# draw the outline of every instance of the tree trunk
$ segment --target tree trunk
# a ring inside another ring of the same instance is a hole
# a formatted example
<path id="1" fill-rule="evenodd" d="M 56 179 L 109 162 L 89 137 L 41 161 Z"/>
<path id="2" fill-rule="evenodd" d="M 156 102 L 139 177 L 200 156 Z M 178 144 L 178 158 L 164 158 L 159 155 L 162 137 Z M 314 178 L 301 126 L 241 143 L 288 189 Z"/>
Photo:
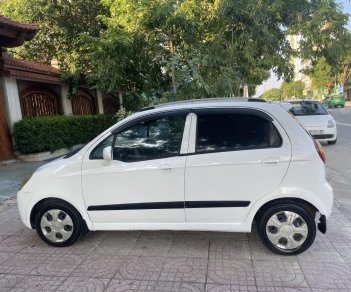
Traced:
<path id="1" fill-rule="evenodd" d="M 172 88 L 172 92 L 175 94 L 177 94 L 177 85 L 176 78 L 175 67 L 174 60 L 175 54 L 175 50 L 172 39 L 170 41 L 170 47 L 172 58 L 171 70 Z"/>

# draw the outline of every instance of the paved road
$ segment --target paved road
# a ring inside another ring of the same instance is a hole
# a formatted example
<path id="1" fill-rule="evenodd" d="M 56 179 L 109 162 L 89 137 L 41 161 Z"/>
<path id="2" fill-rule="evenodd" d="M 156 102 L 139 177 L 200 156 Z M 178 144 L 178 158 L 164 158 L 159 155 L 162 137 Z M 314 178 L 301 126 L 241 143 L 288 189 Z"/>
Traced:
<path id="1" fill-rule="evenodd" d="M 334 145 L 323 145 L 327 155 L 327 176 L 329 181 L 333 187 L 335 196 L 340 204 L 339 208 L 351 222 L 351 107 L 341 109 L 335 109 L 331 110 L 331 113 L 334 117 L 337 123 L 338 135 L 338 142 Z"/>
<path id="2" fill-rule="evenodd" d="M 15 196 L 23 179 L 31 173 L 35 169 L 40 166 L 44 164 L 44 162 L 16 162 L 9 165 L 4 165 L 0 164 L 0 202 L 6 200 Z"/>

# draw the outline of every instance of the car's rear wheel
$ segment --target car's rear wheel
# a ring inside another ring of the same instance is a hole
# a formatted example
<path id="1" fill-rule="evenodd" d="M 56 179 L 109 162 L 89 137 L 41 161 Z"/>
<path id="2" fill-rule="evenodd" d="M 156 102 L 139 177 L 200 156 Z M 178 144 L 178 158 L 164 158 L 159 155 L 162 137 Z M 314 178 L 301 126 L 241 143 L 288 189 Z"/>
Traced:
<path id="1" fill-rule="evenodd" d="M 38 211 L 35 218 L 35 228 L 41 239 L 50 245 L 57 247 L 61 247 L 68 246 L 74 243 L 81 236 L 83 228 L 83 223 L 82 218 L 78 211 L 68 204 L 61 202 L 48 202 L 44 203 Z"/>
<path id="2" fill-rule="evenodd" d="M 277 254 L 286 255 L 295 255 L 303 252 L 311 246 L 316 236 L 316 227 L 313 214 L 306 209 L 298 205 L 289 203 L 285 204 L 279 204 L 271 207 L 264 211 L 260 217 L 258 222 L 259 224 L 258 229 L 261 240 L 266 247 Z"/>

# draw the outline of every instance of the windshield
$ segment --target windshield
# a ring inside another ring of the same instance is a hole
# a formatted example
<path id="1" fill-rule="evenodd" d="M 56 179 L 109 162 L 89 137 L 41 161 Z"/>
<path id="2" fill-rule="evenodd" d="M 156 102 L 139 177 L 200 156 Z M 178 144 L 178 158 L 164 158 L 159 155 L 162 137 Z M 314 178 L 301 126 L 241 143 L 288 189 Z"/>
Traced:
<path id="1" fill-rule="evenodd" d="M 290 112 L 295 116 L 317 115 L 328 115 L 328 113 L 324 106 L 319 102 L 317 101 L 293 101 L 295 102 L 290 102 L 292 106 L 290 110 Z"/>

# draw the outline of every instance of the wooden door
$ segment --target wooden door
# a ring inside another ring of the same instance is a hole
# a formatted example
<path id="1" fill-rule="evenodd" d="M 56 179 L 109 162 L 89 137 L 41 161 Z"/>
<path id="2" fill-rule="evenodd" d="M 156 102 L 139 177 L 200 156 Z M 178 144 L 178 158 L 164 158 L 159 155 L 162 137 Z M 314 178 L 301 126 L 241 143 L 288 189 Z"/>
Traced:
<path id="1" fill-rule="evenodd" d="M 5 108 L 4 97 L 1 84 L 0 84 L 0 161 L 7 160 L 13 158 L 13 153 L 11 139 L 9 128 L 8 126 L 7 115 Z M 0 78 L 0 83 L 1 83 L 1 79 Z"/>
<path id="2" fill-rule="evenodd" d="M 95 101 L 93 97 L 89 94 L 81 91 L 76 94 L 76 95 L 72 97 L 71 101 L 72 105 L 72 111 L 74 115 L 91 115 L 96 113 Z"/>
<path id="3" fill-rule="evenodd" d="M 60 115 L 60 111 L 59 100 L 58 96 L 54 93 L 44 88 L 40 87 L 32 87 L 22 91 L 20 94 L 20 98 L 22 111 L 22 116 L 25 117 L 43 116 L 52 115 Z"/>
<path id="4" fill-rule="evenodd" d="M 117 111 L 118 113 L 119 107 L 118 98 L 116 98 L 111 94 L 107 94 L 109 95 L 104 96 L 103 101 L 103 110 L 105 114 L 115 114 Z"/>

